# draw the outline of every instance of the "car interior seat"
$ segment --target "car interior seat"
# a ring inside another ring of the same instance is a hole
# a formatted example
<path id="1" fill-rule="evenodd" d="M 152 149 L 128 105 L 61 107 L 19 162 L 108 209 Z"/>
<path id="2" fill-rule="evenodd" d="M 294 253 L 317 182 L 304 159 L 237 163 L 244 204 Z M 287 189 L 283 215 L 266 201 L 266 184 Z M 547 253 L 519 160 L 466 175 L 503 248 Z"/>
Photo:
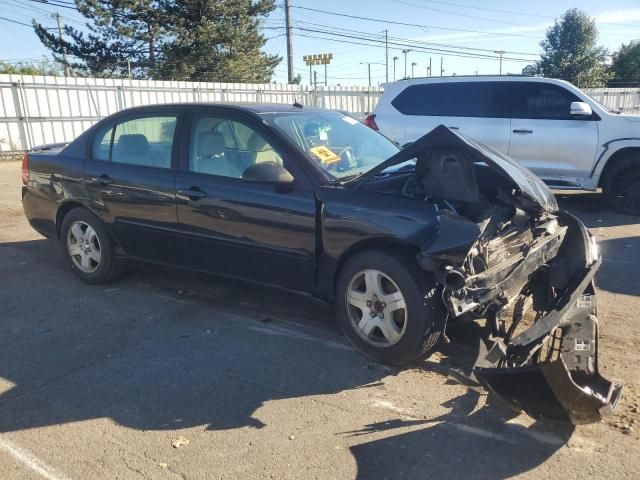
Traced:
<path id="1" fill-rule="evenodd" d="M 197 139 L 195 156 L 191 159 L 192 163 L 192 171 L 230 177 L 241 178 L 242 172 L 230 160 L 225 157 L 225 152 L 226 148 L 224 136 L 217 132 L 207 131 L 198 134 Z"/>
<path id="2" fill-rule="evenodd" d="M 249 164 L 255 164 L 265 162 L 274 162 L 282 165 L 282 161 L 279 156 L 260 134 L 253 133 L 247 143 L 247 149 L 250 154 Z"/>

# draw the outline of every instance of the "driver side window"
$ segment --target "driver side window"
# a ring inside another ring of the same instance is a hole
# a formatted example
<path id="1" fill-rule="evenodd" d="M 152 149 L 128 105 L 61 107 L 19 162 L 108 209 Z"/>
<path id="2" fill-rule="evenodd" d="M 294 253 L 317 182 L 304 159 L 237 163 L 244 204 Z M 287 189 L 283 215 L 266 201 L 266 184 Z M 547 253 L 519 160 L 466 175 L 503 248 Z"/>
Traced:
<path id="1" fill-rule="evenodd" d="M 269 163 L 282 166 L 283 162 L 281 157 L 265 139 L 260 134 L 250 127 L 242 123 L 209 115 L 196 118 L 192 129 L 189 153 L 189 170 L 193 172 L 242 179 L 252 179 L 257 165 Z"/>

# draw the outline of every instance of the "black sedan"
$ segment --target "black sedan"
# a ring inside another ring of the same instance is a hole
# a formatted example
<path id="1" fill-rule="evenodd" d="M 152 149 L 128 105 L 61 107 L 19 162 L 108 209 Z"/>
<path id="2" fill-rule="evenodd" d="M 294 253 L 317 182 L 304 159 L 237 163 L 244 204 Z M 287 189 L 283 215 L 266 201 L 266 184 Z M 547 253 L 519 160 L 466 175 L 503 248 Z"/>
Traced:
<path id="1" fill-rule="evenodd" d="M 343 113 L 299 106 L 186 104 L 142 107 L 123 111 L 99 122 L 70 144 L 41 147 L 25 154 L 22 177 L 24 210 L 32 226 L 43 235 L 60 239 L 71 269 L 86 283 L 114 281 L 128 257 L 291 289 L 335 303 L 337 320 L 349 341 L 364 354 L 386 363 L 403 366 L 421 357 L 443 336 L 447 322 L 485 320 L 492 339 L 467 381 L 476 381 L 532 415 L 577 423 L 595 420 L 618 399 L 621 387 L 604 380 L 596 370 L 597 325 L 593 276 L 601 261 L 596 243 L 579 220 L 559 210 L 552 194 L 536 176 L 512 160 L 446 127 L 439 127 L 402 150 L 386 138 Z"/>

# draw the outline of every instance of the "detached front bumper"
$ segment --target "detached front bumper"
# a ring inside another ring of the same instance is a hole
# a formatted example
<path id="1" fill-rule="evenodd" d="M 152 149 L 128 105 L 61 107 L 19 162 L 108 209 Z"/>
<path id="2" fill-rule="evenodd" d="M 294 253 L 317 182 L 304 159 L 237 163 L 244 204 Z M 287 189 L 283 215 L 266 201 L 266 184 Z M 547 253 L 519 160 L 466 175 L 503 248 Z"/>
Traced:
<path id="1" fill-rule="evenodd" d="M 607 380 L 599 374 L 597 357 L 598 345 L 598 325 L 593 278 L 601 263 L 596 252 L 593 256 L 593 262 L 572 279 L 562 298 L 558 299 L 558 308 L 541 318 L 532 326 L 506 343 L 500 337 L 488 347 L 482 343 L 480 354 L 473 370 L 475 377 L 484 388 L 500 397 L 516 410 L 522 410 L 534 418 L 581 424 L 597 422 L 612 412 L 621 396 L 622 385 Z M 589 243 L 591 237 L 580 223 Z"/>

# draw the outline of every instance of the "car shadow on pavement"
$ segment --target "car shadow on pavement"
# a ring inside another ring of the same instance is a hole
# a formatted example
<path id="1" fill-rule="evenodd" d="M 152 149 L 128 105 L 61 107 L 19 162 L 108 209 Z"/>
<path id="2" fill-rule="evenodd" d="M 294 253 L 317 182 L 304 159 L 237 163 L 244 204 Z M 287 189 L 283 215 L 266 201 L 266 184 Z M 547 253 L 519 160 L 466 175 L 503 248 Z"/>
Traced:
<path id="1" fill-rule="evenodd" d="M 270 427 L 260 410 L 270 402 L 346 392 L 359 398 L 398 371 L 367 361 L 344 343 L 331 321 L 331 310 L 309 299 L 261 287 L 213 279 L 196 274 L 147 266 L 110 286 L 90 286 L 79 283 L 63 265 L 56 243 L 39 240 L 2 245 L 0 256 L 3 281 L 0 290 L 3 329 L 0 342 L 0 432 L 10 432 L 108 417 L 118 424 L 137 430 L 174 430 L 201 426 L 213 430 Z M 358 467 L 358 479 L 417 478 L 437 474 L 452 478 L 504 478 L 527 471 L 545 461 L 570 438 L 572 427 L 534 423 L 530 426 L 509 422 L 514 414 L 492 403 L 478 408 L 479 394 L 470 391 L 441 405 L 449 412 L 434 418 L 405 418 L 401 413 L 387 413 L 393 418 L 349 431 L 335 431 L 334 435 L 348 438 Z M 452 360 L 460 350 L 456 344 L 441 348 L 439 353 Z M 279 320 L 283 315 L 296 317 L 296 328 Z M 443 373 L 448 367 L 446 362 L 428 367 Z M 446 390 L 446 377 L 440 376 L 434 385 Z M 369 410 L 367 403 L 355 403 L 350 408 Z M 310 325 L 322 322 L 326 326 L 312 329 Z"/>
<path id="2" fill-rule="evenodd" d="M 595 192 L 565 191 L 556 191 L 555 194 L 561 210 L 566 210 L 579 217 L 585 224 L 588 228 L 634 225 L 640 223 L 640 216 L 627 215 L 613 211 L 607 204 L 605 198 L 601 193 Z"/>

